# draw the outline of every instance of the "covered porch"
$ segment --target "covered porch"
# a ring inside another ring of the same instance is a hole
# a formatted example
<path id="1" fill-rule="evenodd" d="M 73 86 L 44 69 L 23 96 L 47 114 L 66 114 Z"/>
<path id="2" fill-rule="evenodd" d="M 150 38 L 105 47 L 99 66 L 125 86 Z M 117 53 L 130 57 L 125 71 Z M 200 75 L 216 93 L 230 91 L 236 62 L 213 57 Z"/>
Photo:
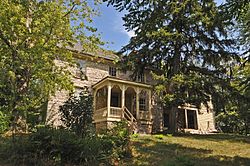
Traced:
<path id="1" fill-rule="evenodd" d="M 144 84 L 120 79 L 108 76 L 93 86 L 94 106 L 94 122 L 96 126 L 97 131 L 101 129 L 109 128 L 112 122 L 124 120 L 128 122 L 129 125 L 135 133 L 136 132 L 151 133 L 152 127 L 152 116 L 151 91 L 151 85 Z"/>

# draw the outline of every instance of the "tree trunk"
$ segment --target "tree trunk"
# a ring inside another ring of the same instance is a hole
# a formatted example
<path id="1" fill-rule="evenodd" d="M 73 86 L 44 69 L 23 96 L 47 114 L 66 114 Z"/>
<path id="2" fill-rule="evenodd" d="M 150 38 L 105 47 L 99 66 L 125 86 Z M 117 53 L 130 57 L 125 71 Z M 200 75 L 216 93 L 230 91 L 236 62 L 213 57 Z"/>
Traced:
<path id="1" fill-rule="evenodd" d="M 176 42 L 175 47 L 175 54 L 173 58 L 174 58 L 173 61 L 173 69 L 171 75 L 171 77 L 173 77 L 180 72 L 180 46 L 179 42 Z M 177 107 L 175 102 L 174 104 L 171 108 L 170 123 L 170 132 L 173 133 L 177 132 L 177 117 L 178 105 Z M 175 92 L 174 82 L 171 82 L 168 88 L 168 92 L 171 94 L 174 94 Z"/>
<path id="2" fill-rule="evenodd" d="M 177 107 L 173 107 L 171 108 L 170 119 L 170 125 L 169 126 L 171 134 L 172 133 L 176 133 L 177 131 L 177 114 L 178 108 Z"/>

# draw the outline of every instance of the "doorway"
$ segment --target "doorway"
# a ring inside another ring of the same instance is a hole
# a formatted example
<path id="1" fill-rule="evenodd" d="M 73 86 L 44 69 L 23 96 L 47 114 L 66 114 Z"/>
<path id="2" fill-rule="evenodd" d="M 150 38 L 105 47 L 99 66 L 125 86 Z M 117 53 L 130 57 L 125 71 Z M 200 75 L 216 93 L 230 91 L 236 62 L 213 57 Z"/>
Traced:
<path id="1" fill-rule="evenodd" d="M 188 128 L 193 129 L 197 129 L 197 124 L 196 111 L 192 110 L 188 110 L 187 113 L 188 124 Z"/>

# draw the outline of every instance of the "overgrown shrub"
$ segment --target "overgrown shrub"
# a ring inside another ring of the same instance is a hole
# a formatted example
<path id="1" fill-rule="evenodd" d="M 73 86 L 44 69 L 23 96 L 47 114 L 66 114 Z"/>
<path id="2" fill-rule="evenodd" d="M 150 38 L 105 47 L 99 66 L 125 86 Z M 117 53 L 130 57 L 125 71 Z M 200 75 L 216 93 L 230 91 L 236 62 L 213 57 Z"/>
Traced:
<path id="1" fill-rule="evenodd" d="M 9 125 L 9 117 L 1 111 L 0 112 L 0 133 L 2 133 L 6 131 L 8 129 Z"/>
<path id="2" fill-rule="evenodd" d="M 217 123 L 221 130 L 226 133 L 243 133 L 245 129 L 245 124 L 241 117 L 240 116 L 236 111 L 232 111 L 230 112 L 222 112 L 217 115 L 216 118 Z"/>
<path id="3" fill-rule="evenodd" d="M 129 157 L 131 156 L 130 141 L 130 134 L 127 122 L 126 121 L 123 121 L 119 122 L 114 122 L 114 126 L 109 130 L 108 129 L 107 133 L 101 138 L 111 141 L 113 147 L 112 152 L 112 158 L 115 158 L 119 160 L 120 158 Z"/>
<path id="4" fill-rule="evenodd" d="M 91 128 L 92 123 L 93 107 L 93 98 L 91 94 L 86 87 L 79 95 L 80 96 L 74 95 L 73 95 L 61 106 L 59 110 L 60 110 L 62 116 L 61 119 L 66 127 L 68 129 L 74 132 L 78 135 L 85 136 Z"/>
<path id="5" fill-rule="evenodd" d="M 13 164 L 24 165 L 98 165 L 102 163 L 109 165 L 115 162 L 119 161 L 120 158 L 126 157 L 130 155 L 129 146 L 129 135 L 126 127 L 124 123 L 117 123 L 117 125 L 112 129 L 105 134 L 100 136 L 94 135 L 90 136 L 80 137 L 75 133 L 71 131 L 64 129 L 44 128 L 40 128 L 34 133 L 29 134 L 16 137 L 15 142 L 12 141 L 12 139 L 7 139 L 0 143 L 0 163 L 2 159 L 7 163 Z"/>

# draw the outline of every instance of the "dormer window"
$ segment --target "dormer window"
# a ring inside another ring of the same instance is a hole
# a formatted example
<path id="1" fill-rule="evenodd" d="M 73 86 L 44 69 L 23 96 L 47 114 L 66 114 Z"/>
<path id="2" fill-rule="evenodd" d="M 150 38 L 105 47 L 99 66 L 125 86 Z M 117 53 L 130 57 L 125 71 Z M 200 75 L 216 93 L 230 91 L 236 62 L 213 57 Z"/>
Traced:
<path id="1" fill-rule="evenodd" d="M 140 74 L 138 74 L 137 77 L 137 81 L 139 82 L 143 82 L 144 84 L 145 80 L 144 77 L 144 73 Z"/>
<path id="2" fill-rule="evenodd" d="M 117 69 L 115 67 L 111 67 L 110 65 L 109 70 L 109 75 L 112 76 L 117 76 Z"/>

